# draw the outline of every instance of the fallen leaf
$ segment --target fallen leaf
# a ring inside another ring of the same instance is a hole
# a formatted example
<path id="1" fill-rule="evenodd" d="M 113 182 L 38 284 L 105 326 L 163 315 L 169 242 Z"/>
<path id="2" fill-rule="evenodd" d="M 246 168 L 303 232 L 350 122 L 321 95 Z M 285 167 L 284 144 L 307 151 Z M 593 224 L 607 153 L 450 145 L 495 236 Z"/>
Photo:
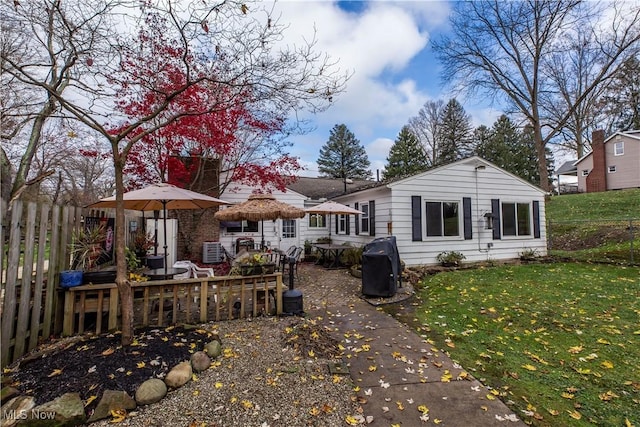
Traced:
<path id="1" fill-rule="evenodd" d="M 111 347 L 105 350 L 101 353 L 103 356 L 107 356 L 113 354 L 115 350 Z"/>
<path id="2" fill-rule="evenodd" d="M 85 401 L 84 405 L 85 407 L 87 406 L 96 399 L 97 399 L 97 397 L 96 395 L 92 395 Z"/>
<path id="3" fill-rule="evenodd" d="M 62 374 L 63 370 L 61 369 L 55 369 L 47 376 L 50 378 Z"/>
<path id="4" fill-rule="evenodd" d="M 577 420 L 580 420 L 582 416 L 581 415 L 577 410 L 572 411 L 568 411 L 567 409 L 567 411 L 571 417 Z"/>

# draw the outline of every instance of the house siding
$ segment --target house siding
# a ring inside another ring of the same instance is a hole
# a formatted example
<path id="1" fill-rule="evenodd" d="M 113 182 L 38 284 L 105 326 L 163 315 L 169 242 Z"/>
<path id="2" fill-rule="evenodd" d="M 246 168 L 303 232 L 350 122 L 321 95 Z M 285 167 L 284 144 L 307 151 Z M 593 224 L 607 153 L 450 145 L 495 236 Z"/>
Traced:
<path id="1" fill-rule="evenodd" d="M 534 249 L 541 255 L 546 255 L 546 233 L 544 199 L 544 192 L 486 162 L 484 170 L 476 170 L 477 158 L 431 171 L 382 187 L 336 198 L 339 203 L 348 204 L 376 197 L 376 238 L 395 234 L 401 259 L 408 265 L 428 265 L 437 263 L 436 258 L 441 251 L 461 251 L 469 262 L 517 258 L 524 249 Z M 511 203 L 528 203 L 533 214 L 533 202 L 537 201 L 540 218 L 539 227 L 540 238 L 534 238 L 534 220 L 530 221 L 531 232 L 529 236 L 493 238 L 493 230 L 485 228 L 484 214 L 491 212 L 492 198 Z M 425 201 L 450 201 L 459 203 L 459 237 L 427 237 L 425 229 Z M 422 213 L 422 241 L 413 241 L 412 202 L 416 196 L 420 196 Z M 471 203 L 471 239 L 465 239 L 463 210 L 464 198 L 469 198 Z M 333 240 L 337 243 L 345 242 L 365 244 L 374 239 L 368 235 L 348 239 L 340 237 Z"/>
<path id="2" fill-rule="evenodd" d="M 640 140 L 620 135 L 617 135 L 605 143 L 606 168 L 605 173 L 607 173 L 607 190 L 613 190 L 640 187 Z M 615 142 L 622 141 L 624 145 L 624 154 L 616 156 L 614 152 Z M 608 171 L 610 166 L 615 166 L 617 172 L 609 173 Z"/>
<path id="3" fill-rule="evenodd" d="M 577 169 L 578 187 L 578 192 L 587 192 L 587 175 L 583 175 L 583 171 L 587 171 L 587 174 L 591 172 L 593 168 L 593 159 L 591 153 L 585 157 L 576 164 Z"/>

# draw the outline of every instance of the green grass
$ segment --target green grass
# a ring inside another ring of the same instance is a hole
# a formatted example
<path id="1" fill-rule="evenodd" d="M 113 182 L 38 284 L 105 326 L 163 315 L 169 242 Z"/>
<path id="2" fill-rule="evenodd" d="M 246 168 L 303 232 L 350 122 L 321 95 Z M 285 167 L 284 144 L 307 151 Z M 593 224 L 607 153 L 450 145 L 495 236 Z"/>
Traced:
<path id="1" fill-rule="evenodd" d="M 592 425 L 611 426 L 640 425 L 640 268 L 584 264 L 535 264 L 455 271 L 427 277 L 418 292 L 419 303 L 412 321 L 419 332 L 450 353 L 451 357 L 486 385 L 492 387 L 524 421 L 536 426 L 583 426 Z"/>
<path id="2" fill-rule="evenodd" d="M 582 261 L 640 264 L 640 189 L 629 189 L 627 190 L 556 196 L 547 201 L 546 206 L 547 229 L 550 240 L 550 255 L 569 258 Z M 632 247 L 631 242 L 630 224 L 634 227 L 634 239 Z"/>
<path id="3" fill-rule="evenodd" d="M 625 219 L 640 219 L 640 189 L 625 189 L 625 190 L 590 193 L 574 194 L 551 197 L 546 204 L 546 216 L 547 220 L 556 221 L 563 221 Z"/>

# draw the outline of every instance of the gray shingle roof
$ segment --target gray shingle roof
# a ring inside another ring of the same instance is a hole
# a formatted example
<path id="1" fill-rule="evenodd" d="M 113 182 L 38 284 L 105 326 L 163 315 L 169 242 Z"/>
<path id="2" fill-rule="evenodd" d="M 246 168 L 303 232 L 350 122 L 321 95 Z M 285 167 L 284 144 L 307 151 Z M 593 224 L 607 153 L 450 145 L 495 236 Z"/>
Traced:
<path id="1" fill-rule="evenodd" d="M 346 193 L 345 192 L 345 185 L 342 179 L 330 178 L 308 177 L 298 177 L 296 182 L 287 185 L 287 188 L 306 196 L 312 199 L 317 200 L 324 198 L 329 199 L 369 187 L 375 186 L 380 184 L 379 182 L 367 180 L 352 180 L 346 184 Z"/>

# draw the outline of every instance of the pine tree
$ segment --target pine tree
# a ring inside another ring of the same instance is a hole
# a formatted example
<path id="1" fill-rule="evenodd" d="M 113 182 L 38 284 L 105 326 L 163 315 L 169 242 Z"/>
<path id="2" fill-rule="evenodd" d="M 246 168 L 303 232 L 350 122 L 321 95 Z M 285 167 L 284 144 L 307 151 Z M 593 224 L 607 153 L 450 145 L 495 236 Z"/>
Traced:
<path id="1" fill-rule="evenodd" d="M 462 106 L 456 99 L 451 99 L 444 108 L 442 112 L 441 129 L 439 133 L 440 142 L 439 147 L 440 151 L 437 164 L 440 165 L 447 164 L 468 156 L 472 151 L 471 147 L 472 133 L 471 119 Z"/>
<path id="2" fill-rule="evenodd" d="M 410 130 L 408 126 L 404 126 L 401 130 L 393 145 L 390 150 L 384 172 L 384 178 L 387 179 L 404 176 L 410 176 L 428 169 L 428 162 L 423 148 L 418 139 Z"/>
<path id="3" fill-rule="evenodd" d="M 319 172 L 325 177 L 348 179 L 368 179 L 372 175 L 369 169 L 370 165 L 365 149 L 360 142 L 350 130 L 343 124 L 334 126 L 330 132 L 329 140 L 322 146 L 317 163 L 319 167 Z"/>
<path id="4" fill-rule="evenodd" d="M 482 126 L 476 129 L 473 136 L 477 143 L 475 154 L 518 176 L 535 185 L 540 185 L 540 175 L 538 170 L 537 157 L 531 128 L 520 129 L 507 115 L 501 115 L 489 130 Z M 553 160 L 550 151 L 547 147 L 547 161 L 549 165 L 553 165 Z"/>

